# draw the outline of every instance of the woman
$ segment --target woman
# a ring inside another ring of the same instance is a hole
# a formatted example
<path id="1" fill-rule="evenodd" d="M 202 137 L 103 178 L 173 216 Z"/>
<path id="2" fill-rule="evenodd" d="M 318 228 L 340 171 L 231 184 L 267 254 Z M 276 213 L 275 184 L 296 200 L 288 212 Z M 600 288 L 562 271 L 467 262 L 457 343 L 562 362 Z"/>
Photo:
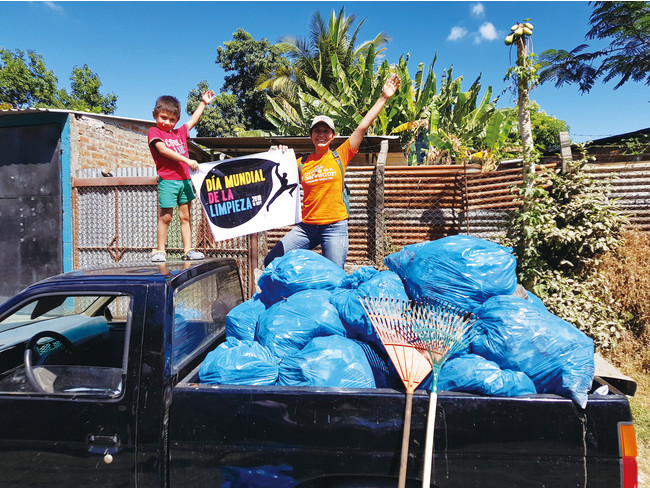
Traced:
<path id="1" fill-rule="evenodd" d="M 315 117 L 310 126 L 310 136 L 315 151 L 302 161 L 299 158 L 300 179 L 303 190 L 302 222 L 298 224 L 276 244 L 263 261 L 266 267 L 274 259 L 293 249 L 313 249 L 320 244 L 324 256 L 343 268 L 346 260 L 348 249 L 348 214 L 343 198 L 343 186 L 344 172 L 349 162 L 357 152 L 368 129 L 375 120 L 388 100 L 393 96 L 399 87 L 401 81 L 397 75 L 393 75 L 385 83 L 380 97 L 366 114 L 358 126 L 345 142 L 334 151 L 330 150 L 330 145 L 335 136 L 335 127 L 331 118 L 323 115 Z M 287 146 L 280 146 L 279 149 L 285 150 Z"/>

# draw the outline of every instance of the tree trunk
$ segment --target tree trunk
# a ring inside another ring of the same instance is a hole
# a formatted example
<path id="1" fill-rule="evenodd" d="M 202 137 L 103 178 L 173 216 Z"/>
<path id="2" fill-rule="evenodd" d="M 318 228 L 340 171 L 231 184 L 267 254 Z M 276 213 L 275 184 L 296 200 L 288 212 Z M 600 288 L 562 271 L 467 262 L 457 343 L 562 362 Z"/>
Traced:
<path id="1" fill-rule="evenodd" d="M 535 172 L 535 165 L 532 156 L 534 147 L 529 106 L 529 82 L 528 77 L 520 73 L 518 77 L 518 113 L 520 133 L 523 149 L 523 175 L 524 181 L 529 187 L 532 183 L 532 177 Z M 517 51 L 517 65 L 521 68 L 525 68 L 529 62 L 528 57 L 528 51 L 525 40 L 526 36 L 522 35 L 516 39 Z"/>

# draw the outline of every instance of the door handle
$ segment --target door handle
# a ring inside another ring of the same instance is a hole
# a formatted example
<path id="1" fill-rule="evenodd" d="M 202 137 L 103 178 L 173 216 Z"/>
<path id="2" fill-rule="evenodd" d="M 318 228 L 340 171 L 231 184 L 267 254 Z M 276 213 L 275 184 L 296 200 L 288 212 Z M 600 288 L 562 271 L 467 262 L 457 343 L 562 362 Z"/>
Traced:
<path id="1" fill-rule="evenodd" d="M 102 455 L 111 454 L 116 454 L 120 448 L 120 439 L 118 435 L 109 435 L 89 434 L 87 438 L 87 442 L 89 446 L 89 453 Z"/>

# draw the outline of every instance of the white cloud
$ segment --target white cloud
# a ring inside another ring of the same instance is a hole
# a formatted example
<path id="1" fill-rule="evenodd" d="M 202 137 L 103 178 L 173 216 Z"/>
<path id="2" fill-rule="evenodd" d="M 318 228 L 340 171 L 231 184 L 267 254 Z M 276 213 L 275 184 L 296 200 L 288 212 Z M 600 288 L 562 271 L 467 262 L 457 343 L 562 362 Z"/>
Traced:
<path id="1" fill-rule="evenodd" d="M 492 22 L 483 22 L 479 28 L 478 33 L 474 35 L 474 44 L 479 44 L 484 41 L 493 41 L 499 37 L 497 31 Z"/>
<path id="2" fill-rule="evenodd" d="M 480 38 L 489 41 L 497 40 L 498 34 L 494 25 L 490 22 L 485 22 L 480 26 L 479 30 Z"/>
<path id="3" fill-rule="evenodd" d="M 470 8 L 471 14 L 474 17 L 479 18 L 483 17 L 485 13 L 485 9 L 482 3 L 478 3 L 472 4 Z"/>
<path id="4" fill-rule="evenodd" d="M 454 41 L 458 40 L 467 35 L 467 30 L 463 27 L 457 26 L 452 27 L 452 28 L 447 40 Z"/>

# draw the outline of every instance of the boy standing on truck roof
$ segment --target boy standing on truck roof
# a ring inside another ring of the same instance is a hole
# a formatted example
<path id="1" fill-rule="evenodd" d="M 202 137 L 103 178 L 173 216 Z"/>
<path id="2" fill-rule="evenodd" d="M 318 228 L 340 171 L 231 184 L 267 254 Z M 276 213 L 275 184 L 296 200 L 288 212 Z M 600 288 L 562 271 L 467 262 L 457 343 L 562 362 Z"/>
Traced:
<path id="1" fill-rule="evenodd" d="M 191 248 L 192 240 L 190 206 L 195 196 L 191 182 L 189 170 L 196 171 L 199 167 L 197 161 L 189 158 L 187 139 L 188 133 L 198 122 L 208 104 L 215 98 L 214 91 L 207 91 L 202 93 L 202 99 L 189 121 L 177 129 L 174 128 L 180 117 L 181 108 L 178 99 L 172 96 L 164 95 L 157 99 L 153 114 L 157 126 L 148 130 L 148 144 L 157 169 L 158 179 L 158 199 L 157 248 L 152 252 L 151 262 L 166 262 L 165 246 L 169 227 L 172 220 L 174 207 L 178 206 L 182 244 L 184 251 L 181 260 L 199 260 L 205 257 L 202 253 Z"/>

